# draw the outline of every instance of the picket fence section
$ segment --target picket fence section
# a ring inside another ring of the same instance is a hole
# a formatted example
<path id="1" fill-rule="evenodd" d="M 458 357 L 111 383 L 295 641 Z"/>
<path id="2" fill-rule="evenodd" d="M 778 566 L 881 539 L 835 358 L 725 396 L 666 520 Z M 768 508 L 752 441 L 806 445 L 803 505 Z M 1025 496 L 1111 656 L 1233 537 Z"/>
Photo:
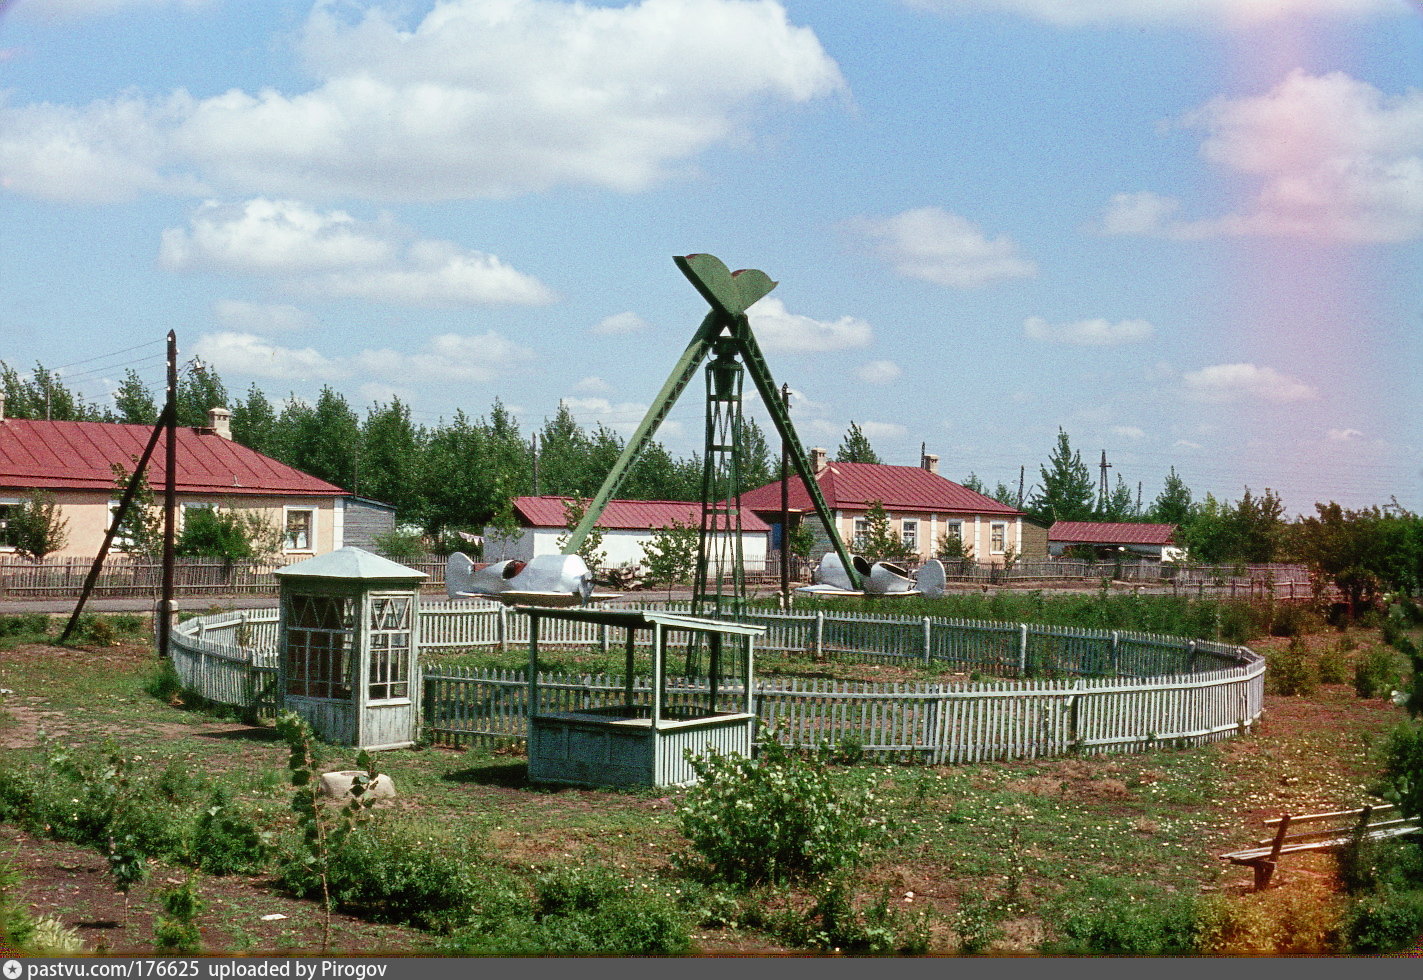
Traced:
<path id="1" fill-rule="evenodd" d="M 1244 647 L 1128 632 L 861 614 L 756 612 L 742 619 L 768 627 L 757 648 L 828 660 L 937 666 L 956 675 L 946 682 L 877 684 L 775 677 L 755 682 L 752 701 L 762 724 L 789 746 L 838 745 L 866 753 L 936 763 L 970 762 L 1081 753 L 1130 752 L 1161 745 L 1193 744 L 1248 732 L 1263 711 L 1264 659 Z M 173 632 L 170 654 L 184 685 L 209 699 L 268 714 L 274 709 L 277 611 L 265 609 L 189 619 Z M 525 739 L 527 732 L 529 686 L 526 670 L 469 669 L 425 663 L 423 721 L 435 739 L 454 745 L 476 739 Z M 513 647 L 527 643 L 529 618 L 495 604 L 473 601 L 433 605 L 421 611 L 423 652 Z M 540 673 L 540 711 L 583 710 L 622 702 L 628 694 L 621 676 Z M 608 630 L 592 624 L 545 620 L 541 648 L 608 646 Z M 677 704 L 707 690 L 706 679 L 668 678 L 669 703 Z M 718 685 L 730 711 L 745 690 L 725 679 Z M 634 700 L 650 704 L 650 677 L 634 679 Z"/>

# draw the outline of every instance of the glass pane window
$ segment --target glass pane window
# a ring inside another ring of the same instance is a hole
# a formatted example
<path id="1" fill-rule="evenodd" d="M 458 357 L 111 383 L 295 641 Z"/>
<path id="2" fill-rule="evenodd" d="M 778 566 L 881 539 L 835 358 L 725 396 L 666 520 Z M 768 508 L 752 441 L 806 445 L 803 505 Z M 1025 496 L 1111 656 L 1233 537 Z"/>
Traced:
<path id="1" fill-rule="evenodd" d="M 863 548 L 865 540 L 869 532 L 869 523 L 867 519 L 863 518 L 857 518 L 854 520 L 852 544 L 851 546 L 857 550 Z"/>
<path id="2" fill-rule="evenodd" d="M 285 551 L 307 551 L 312 550 L 315 511 L 307 509 L 290 509 L 286 512 Z"/>
<path id="3" fill-rule="evenodd" d="M 19 506 L 19 501 L 0 501 L 0 548 L 14 548 L 16 541 L 15 530 L 12 525 L 12 519 Z"/>
<path id="4" fill-rule="evenodd" d="M 401 699 L 410 697 L 410 677 L 412 668 L 411 629 L 412 597 L 408 595 L 389 596 L 375 595 L 371 597 L 370 616 L 370 670 L 367 696 L 370 701 Z"/>
<path id="5" fill-rule="evenodd" d="M 915 519 L 905 519 L 901 525 L 901 535 L 904 546 L 913 552 L 918 552 L 918 546 L 919 521 Z"/>
<path id="6" fill-rule="evenodd" d="M 338 700 L 351 700 L 351 652 L 354 646 L 354 624 L 353 601 L 349 598 L 290 594 L 286 596 L 287 645 L 284 664 L 287 694 L 294 696 Z"/>
<path id="7" fill-rule="evenodd" d="M 1002 523 L 995 523 L 991 525 L 991 549 L 993 553 L 1004 553 L 1006 546 L 1006 524 Z"/>

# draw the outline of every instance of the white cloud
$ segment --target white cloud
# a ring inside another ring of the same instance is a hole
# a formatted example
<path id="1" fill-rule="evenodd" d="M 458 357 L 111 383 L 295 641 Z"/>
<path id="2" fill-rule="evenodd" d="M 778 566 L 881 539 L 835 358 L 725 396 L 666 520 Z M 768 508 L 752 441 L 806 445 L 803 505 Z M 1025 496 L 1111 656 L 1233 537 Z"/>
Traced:
<path id="1" fill-rule="evenodd" d="M 856 376 L 862 381 L 872 384 L 882 384 L 894 381 L 902 375 L 902 370 L 895 362 L 887 360 L 874 360 L 861 365 L 856 372 Z"/>
<path id="2" fill-rule="evenodd" d="M 612 335 L 633 333 L 643 331 L 649 326 L 646 321 L 635 313 L 629 311 L 612 315 L 601 320 L 590 329 L 596 335 Z"/>
<path id="3" fill-rule="evenodd" d="M 611 385 L 599 376 L 589 376 L 582 379 L 574 385 L 574 390 L 585 394 L 600 395 L 608 394 L 613 390 Z"/>
<path id="4" fill-rule="evenodd" d="M 208 201 L 192 214 L 188 228 L 169 228 L 162 233 L 159 260 L 164 267 L 179 272 L 206 271 L 275 277 L 289 290 L 322 296 L 355 297 L 408 305 L 443 305 L 542 304 L 554 301 L 554 293 L 536 279 L 517 271 L 492 254 L 460 250 L 454 243 L 411 239 L 409 233 L 387 221 L 362 223 L 343 211 L 322 212 L 302 203 L 258 198 L 237 205 Z"/>
<path id="5" fill-rule="evenodd" d="M 1113 426 L 1110 432 L 1120 437 L 1134 440 L 1138 440 L 1144 438 L 1146 434 L 1144 430 L 1135 426 L 1123 426 Z"/>
<path id="6" fill-rule="evenodd" d="M 214 304 L 214 316 L 222 325 L 235 332 L 263 335 L 282 332 L 292 332 L 310 329 L 315 325 L 315 319 L 310 313 L 295 306 L 276 304 L 260 304 L 236 300 L 221 300 Z"/>
<path id="7" fill-rule="evenodd" d="M 1248 399 L 1277 403 L 1284 403 L 1312 399 L 1316 394 L 1315 390 L 1303 382 L 1270 368 L 1247 363 L 1235 363 L 1209 366 L 1197 371 L 1184 373 L 1183 380 L 1188 395 L 1198 401 L 1222 403 Z"/>
<path id="8" fill-rule="evenodd" d="M 908 434 L 905 426 L 899 424 L 870 421 L 858 423 L 861 431 L 867 438 L 873 441 L 877 439 L 892 440 L 902 439 Z"/>
<path id="9" fill-rule="evenodd" d="M 1205 449 L 1202 445 L 1188 440 L 1178 439 L 1173 444 L 1173 448 L 1183 449 L 1193 451 L 1199 451 Z"/>
<path id="10" fill-rule="evenodd" d="M 968 219 L 936 207 L 924 207 L 903 212 L 888 218 L 857 218 L 849 226 L 869 240 L 875 253 L 901 275 L 959 289 L 978 288 L 1000 280 L 1031 276 L 1036 273 L 1035 264 L 1019 256 L 1017 245 L 1005 236 L 990 240 Z"/>
<path id="11" fill-rule="evenodd" d="M 1326 431 L 1326 439 L 1331 442 L 1353 442 L 1360 439 L 1365 435 L 1362 431 L 1351 428 L 1332 428 Z"/>
<path id="12" fill-rule="evenodd" d="M 362 376 L 370 383 L 427 384 L 433 382 L 485 383 L 506 374 L 534 357 L 534 352 L 492 331 L 476 336 L 445 334 L 430 338 L 423 349 L 412 354 L 389 350 L 365 350 L 330 358 L 311 348 L 284 348 L 253 334 L 226 332 L 201 336 L 195 344 L 193 352 L 218 370 L 275 379 L 313 381 Z"/>
<path id="13" fill-rule="evenodd" d="M 781 301 L 768 296 L 755 303 L 747 312 L 760 346 L 766 353 L 786 353 L 821 352 L 868 346 L 873 337 L 873 330 L 867 322 L 857 318 L 846 316 L 834 321 L 819 321 L 806 316 L 790 313 Z"/>
<path id="14" fill-rule="evenodd" d="M 1008 12 L 1059 26 L 1131 24 L 1233 29 L 1297 17 L 1332 16 L 1361 18 L 1399 13 L 1407 10 L 1403 0 L 906 0 L 912 6 L 959 13 L 973 8 Z"/>
<path id="15" fill-rule="evenodd" d="M 101 102 L 81 109 L 40 104 L 0 111 L 2 172 L 21 174 L 12 189 L 76 199 L 112 200 L 163 187 L 162 174 L 171 169 L 191 170 L 222 192 L 278 194 L 313 199 L 347 196 L 420 201 L 505 197 L 572 185 L 636 191 L 686 171 L 696 155 L 717 144 L 740 139 L 759 110 L 778 104 L 799 104 L 846 90 L 843 78 L 810 29 L 791 24 L 783 7 L 772 0 L 650 0 L 618 7 L 546 0 L 446 0 L 407 28 L 393 10 L 373 5 L 345 20 L 346 5 L 317 2 L 299 42 L 305 70 L 316 80 L 313 88 L 298 92 L 233 90 L 200 100 L 180 92 L 165 98 L 127 100 L 132 127 L 112 124 L 112 106 Z M 101 157 L 106 164 L 83 167 L 92 185 L 42 179 L 56 130 L 63 130 L 69 157 Z"/>
<path id="16" fill-rule="evenodd" d="M 1256 183 L 1247 208 L 1219 217 L 1188 220 L 1175 217 L 1177 202 L 1148 191 L 1115 195 L 1102 221 L 1102 230 L 1114 234 L 1154 234 L 1186 239 L 1232 236 L 1279 236 L 1359 242 L 1403 242 L 1423 237 L 1423 89 L 1393 96 L 1339 71 L 1317 76 L 1296 69 L 1265 95 L 1214 99 L 1178 121 L 1182 127 L 1205 131 L 1201 155 L 1210 162 Z"/>
<path id="17" fill-rule="evenodd" d="M 1042 341 L 1080 346 L 1109 346 L 1146 340 L 1154 334 L 1154 327 L 1149 321 L 1138 319 L 1125 320 L 1114 323 L 1101 318 L 1090 319 L 1061 324 L 1052 324 L 1040 317 L 1030 317 L 1024 321 L 1024 332 L 1029 338 Z"/>
<path id="18" fill-rule="evenodd" d="M 310 347 L 298 349 L 280 347 L 261 337 L 249 333 L 222 332 L 202 336 L 193 344 L 193 352 L 220 372 L 228 372 L 284 380 L 334 380 L 349 376 L 349 369 L 339 362 L 326 357 Z"/>

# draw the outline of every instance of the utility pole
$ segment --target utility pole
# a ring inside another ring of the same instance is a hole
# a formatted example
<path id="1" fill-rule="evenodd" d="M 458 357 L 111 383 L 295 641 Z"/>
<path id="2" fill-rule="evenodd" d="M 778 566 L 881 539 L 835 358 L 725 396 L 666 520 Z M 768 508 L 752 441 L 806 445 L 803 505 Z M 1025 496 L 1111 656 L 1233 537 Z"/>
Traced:
<path id="1" fill-rule="evenodd" d="M 1022 510 L 1024 496 L 1025 472 L 1025 466 L 1020 464 L 1020 477 L 1016 505 L 1017 510 Z"/>
<path id="2" fill-rule="evenodd" d="M 789 611 L 791 607 L 790 580 L 790 554 L 788 492 L 789 448 L 783 433 L 781 443 L 780 477 L 781 487 L 781 522 L 780 567 L 781 589 L 783 608 Z M 790 395 L 788 384 L 783 384 L 781 395 L 787 419 L 789 417 Z"/>
<path id="3" fill-rule="evenodd" d="M 1142 481 L 1139 481 L 1138 485 L 1138 489 L 1136 497 L 1135 516 L 1140 517 L 1142 510 Z"/>
<path id="4" fill-rule="evenodd" d="M 164 522 L 162 592 L 156 634 L 159 657 L 168 656 L 168 642 L 175 609 L 174 595 L 174 569 L 176 526 L 176 470 L 177 466 L 176 423 L 178 376 L 176 333 L 170 330 L 167 336 L 167 390 L 165 408 L 167 418 L 165 458 Z"/>
<path id="5" fill-rule="evenodd" d="M 531 436 L 532 480 L 532 490 L 533 496 L 540 496 L 540 491 L 539 457 L 538 448 L 538 435 L 535 431 Z"/>
<path id="6" fill-rule="evenodd" d="M 1099 515 L 1104 515 L 1106 511 L 1109 488 L 1107 470 L 1113 467 L 1107 461 L 1105 450 L 1101 452 L 1098 510 Z"/>

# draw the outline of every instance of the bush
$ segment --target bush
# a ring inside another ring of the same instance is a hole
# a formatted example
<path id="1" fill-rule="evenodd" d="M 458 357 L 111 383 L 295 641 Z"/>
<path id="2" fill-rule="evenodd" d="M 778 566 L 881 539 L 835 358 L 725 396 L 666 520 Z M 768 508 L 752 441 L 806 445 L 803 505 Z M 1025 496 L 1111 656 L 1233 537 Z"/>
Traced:
<path id="1" fill-rule="evenodd" d="M 802 910 L 791 902 L 766 922 L 768 929 L 792 945 L 846 953 L 917 955 L 927 952 L 930 938 L 929 921 L 926 913 L 912 913 L 892 903 L 887 886 L 876 900 L 861 908 L 855 906 L 852 885 L 845 875 L 838 875 L 821 886 L 814 895 L 812 905 Z"/>
<path id="2" fill-rule="evenodd" d="M 1196 951 L 1203 955 L 1226 956 L 1279 955 L 1318 955 L 1334 951 L 1338 947 L 1341 904 L 1322 881 L 1301 881 L 1290 886 L 1236 897 L 1214 896 L 1199 903 L 1196 930 Z"/>
<path id="3" fill-rule="evenodd" d="M 1192 899 L 1159 897 L 1148 900 L 1126 895 L 1114 895 L 1091 903 L 1066 908 L 1058 926 L 1059 937 L 1044 944 L 1042 951 L 1070 955 L 1111 955 L 1172 956 L 1187 955 L 1195 951 L 1196 905 Z"/>
<path id="4" fill-rule="evenodd" d="M 451 936 L 442 949 L 447 953 L 509 956 L 562 955 L 680 955 L 691 949 L 685 918 L 668 898 L 645 885 L 633 885 L 604 867 L 586 866 L 547 872 L 535 880 L 533 900 L 519 898 L 508 885 L 475 920 Z"/>
<path id="5" fill-rule="evenodd" d="M 1310 697 L 1316 693 L 1320 682 L 1318 665 L 1309 655 L 1301 637 L 1293 637 L 1285 651 L 1275 651 L 1267 654 L 1267 668 L 1266 677 L 1267 691 L 1276 695 Z"/>
<path id="6" fill-rule="evenodd" d="M 29 613 L 23 614 L 0 616 L 0 638 L 21 637 L 26 639 L 47 637 L 50 627 L 50 617 L 46 614 Z"/>
<path id="7" fill-rule="evenodd" d="M 1319 656 L 1317 664 L 1320 684 L 1348 684 L 1351 679 L 1348 654 L 1344 638 L 1340 638 Z"/>
<path id="8" fill-rule="evenodd" d="M 1346 952 L 1358 954 L 1399 952 L 1414 947 L 1423 931 L 1423 890 L 1402 891 L 1391 889 L 1382 889 L 1359 897 L 1346 909 L 1343 927 Z"/>
<path id="9" fill-rule="evenodd" d="M 886 836 L 885 822 L 876 815 L 877 799 L 867 785 L 849 793 L 837 790 L 827 764 L 828 749 L 808 756 L 795 756 L 766 732 L 757 738 L 758 755 L 754 760 L 743 756 L 715 754 L 690 761 L 699 781 L 688 793 L 679 812 L 680 827 L 712 876 L 738 887 L 816 878 L 860 864 Z"/>
<path id="10" fill-rule="evenodd" d="M 1354 667 L 1353 684 L 1358 697 L 1366 699 L 1386 698 L 1402 686 L 1402 663 L 1399 655 L 1388 647 L 1372 647 L 1359 658 Z"/>
<path id="11" fill-rule="evenodd" d="M 256 872 L 265 866 L 271 853 L 271 834 L 263 831 L 245 814 L 233 806 L 229 791 L 218 787 L 213 793 L 208 805 L 199 816 L 194 829 L 191 850 L 192 863 L 206 873 L 218 876 Z"/>

